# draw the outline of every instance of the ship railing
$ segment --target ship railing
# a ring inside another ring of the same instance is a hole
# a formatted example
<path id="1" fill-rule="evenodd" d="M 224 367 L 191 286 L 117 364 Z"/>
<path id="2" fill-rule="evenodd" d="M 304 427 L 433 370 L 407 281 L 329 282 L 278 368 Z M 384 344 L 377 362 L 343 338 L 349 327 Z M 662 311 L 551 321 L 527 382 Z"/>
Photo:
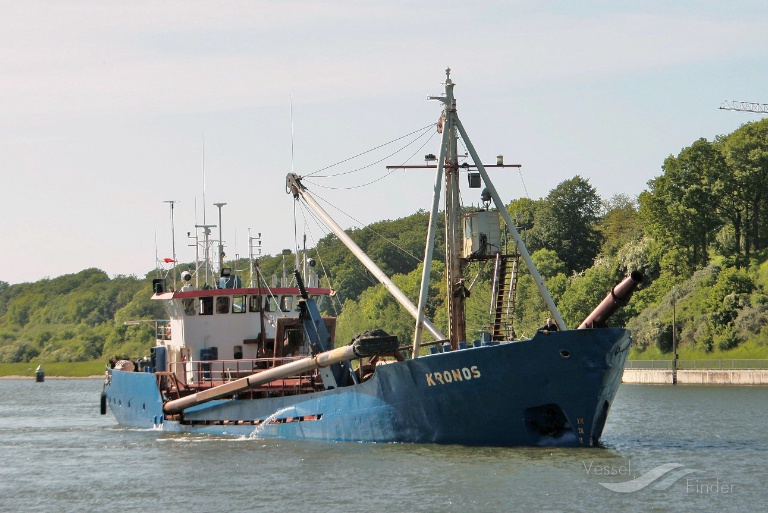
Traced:
<path id="1" fill-rule="evenodd" d="M 203 388 L 210 388 L 255 374 L 279 366 L 301 359 L 301 357 L 283 357 L 277 358 L 240 359 L 224 360 L 194 360 L 170 364 L 171 370 L 186 387 Z M 281 381 L 293 385 L 303 385 L 316 375 L 316 370 L 285 377 Z"/>
<path id="2" fill-rule="evenodd" d="M 684 360 L 678 359 L 676 365 L 677 370 L 743 370 L 768 369 L 768 359 L 738 359 L 728 360 L 724 359 L 690 360 Z M 673 360 L 627 360 L 625 368 L 630 369 L 648 369 L 673 370 Z"/>

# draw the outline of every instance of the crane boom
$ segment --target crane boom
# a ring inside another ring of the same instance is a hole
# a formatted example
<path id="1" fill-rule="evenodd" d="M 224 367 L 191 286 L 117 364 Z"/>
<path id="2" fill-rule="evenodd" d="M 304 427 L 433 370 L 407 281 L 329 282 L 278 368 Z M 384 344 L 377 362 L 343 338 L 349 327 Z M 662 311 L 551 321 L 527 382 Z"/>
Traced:
<path id="1" fill-rule="evenodd" d="M 768 104 L 762 104 L 729 100 L 725 100 L 718 109 L 724 110 L 728 110 L 759 113 L 764 114 L 768 114 Z"/>

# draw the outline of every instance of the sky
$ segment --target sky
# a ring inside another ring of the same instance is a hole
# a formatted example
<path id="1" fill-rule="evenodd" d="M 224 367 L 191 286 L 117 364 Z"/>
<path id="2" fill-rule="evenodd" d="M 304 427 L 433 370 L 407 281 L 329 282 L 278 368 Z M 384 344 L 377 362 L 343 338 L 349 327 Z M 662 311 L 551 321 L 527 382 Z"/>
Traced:
<path id="1" fill-rule="evenodd" d="M 403 217 L 430 206 L 434 173 L 422 169 L 388 172 L 385 165 L 422 164 L 425 153 L 438 153 L 439 138 L 431 131 L 415 145 L 404 147 L 414 136 L 404 137 L 436 122 L 441 104 L 426 98 L 442 94 L 446 68 L 450 66 L 460 118 L 484 163 L 494 163 L 498 154 L 521 169 L 492 170 L 491 177 L 505 202 L 521 197 L 541 198 L 563 181 L 580 174 L 606 199 L 620 193 L 635 197 L 662 171 L 663 160 L 699 139 L 726 134 L 761 115 L 717 109 L 725 99 L 768 104 L 768 5 L 763 1 L 430 1 L 111 1 L 0 1 L 0 279 L 11 284 L 56 277 L 96 266 L 111 275 L 143 276 L 174 251 L 181 262 L 194 261 L 195 224 L 216 224 L 211 237 L 219 238 L 217 202 L 223 202 L 221 234 L 228 257 L 248 255 L 249 236 L 260 236 L 264 255 L 315 242 L 327 233 L 285 193 L 285 174 L 311 175 L 305 183 L 343 228 Z M 462 189 L 465 202 L 478 204 L 477 191 Z"/>

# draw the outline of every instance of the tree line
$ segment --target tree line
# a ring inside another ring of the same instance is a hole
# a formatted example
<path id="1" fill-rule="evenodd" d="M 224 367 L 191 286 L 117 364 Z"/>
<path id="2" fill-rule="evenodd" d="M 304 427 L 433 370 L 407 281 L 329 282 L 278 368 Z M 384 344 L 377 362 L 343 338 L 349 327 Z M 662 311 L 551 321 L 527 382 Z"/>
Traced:
<path id="1" fill-rule="evenodd" d="M 507 207 L 569 328 L 578 325 L 617 282 L 634 270 L 641 270 L 647 277 L 628 306 L 612 317 L 612 325 L 626 325 L 633 330 L 634 355 L 668 353 L 672 348 L 672 314 L 676 312 L 675 335 L 682 349 L 704 352 L 729 351 L 740 347 L 762 352 L 768 341 L 768 120 L 745 124 L 730 134 L 698 140 L 663 161 L 660 175 L 649 181 L 647 189 L 634 196 L 622 193 L 605 200 L 588 180 L 578 175 L 555 186 L 544 199 L 515 198 Z M 137 357 L 146 354 L 153 343 L 153 331 L 146 325 L 125 326 L 125 320 L 164 319 L 161 306 L 150 300 L 153 271 L 144 276 L 109 276 L 99 269 L 88 269 L 76 274 L 13 285 L 0 281 L 0 361 L 79 361 L 121 355 Z M 310 250 L 325 285 L 335 290 L 334 303 L 325 305 L 325 313 L 339 316 L 337 333 L 342 344 L 359 332 L 381 327 L 408 342 L 413 335 L 413 321 L 332 233 L 323 238 Z M 428 214 L 421 210 L 405 218 L 378 222 L 348 233 L 415 303 L 418 294 Z M 518 274 L 514 332 L 520 337 L 531 336 L 549 314 L 524 266 Z M 467 302 L 469 338 L 477 337 L 490 323 L 491 270 L 477 265 L 466 271 L 477 278 Z M 444 331 L 447 325 L 442 257 L 443 231 L 440 219 L 426 314 Z M 260 268 L 264 276 L 282 273 L 283 255 L 261 257 Z M 234 269 L 248 269 L 248 261 L 230 262 Z"/>

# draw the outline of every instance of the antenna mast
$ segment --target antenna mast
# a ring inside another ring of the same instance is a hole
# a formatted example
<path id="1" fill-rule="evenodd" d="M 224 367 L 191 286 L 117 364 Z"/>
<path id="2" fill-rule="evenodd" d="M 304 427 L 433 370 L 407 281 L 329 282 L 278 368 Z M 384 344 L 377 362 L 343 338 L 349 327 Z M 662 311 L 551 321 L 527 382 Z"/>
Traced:
<path id="1" fill-rule="evenodd" d="M 221 274 L 222 270 L 224 266 L 224 259 L 225 255 L 223 247 L 222 225 L 221 208 L 228 203 L 222 202 L 214 203 L 214 205 L 218 207 L 219 219 L 219 242 L 218 246 L 219 260 L 219 273 Z"/>
<path id="2" fill-rule="evenodd" d="M 294 173 L 294 132 L 293 113 L 292 94 L 290 97 L 290 108 L 291 130 L 291 173 Z"/>
<path id="3" fill-rule="evenodd" d="M 175 246 L 175 236 L 174 213 L 174 204 L 179 201 L 173 200 L 165 200 L 164 203 L 168 203 L 170 206 L 170 218 L 171 222 L 172 242 L 172 248 L 173 270 L 173 289 L 176 290 L 177 284 L 177 262 Z"/>
<path id="4" fill-rule="evenodd" d="M 204 262 L 203 264 L 205 268 L 205 287 L 209 286 L 209 274 L 211 273 L 210 266 L 210 244 L 209 237 L 211 232 L 210 228 L 216 227 L 216 225 L 208 225 L 206 222 L 206 210 L 205 205 L 206 201 L 205 196 L 206 183 L 205 174 L 205 143 L 204 134 L 202 134 L 202 167 L 203 189 L 203 225 L 195 225 L 195 227 L 203 229 L 204 239 Z"/>
<path id="5" fill-rule="evenodd" d="M 252 237 L 251 234 L 250 228 L 248 228 L 249 252 L 250 274 L 250 287 L 253 288 L 256 286 L 254 280 L 256 273 L 255 271 L 256 257 L 261 255 L 261 232 L 258 233 L 257 237 Z M 258 241 L 257 247 L 255 249 L 253 243 L 254 241 Z"/>

